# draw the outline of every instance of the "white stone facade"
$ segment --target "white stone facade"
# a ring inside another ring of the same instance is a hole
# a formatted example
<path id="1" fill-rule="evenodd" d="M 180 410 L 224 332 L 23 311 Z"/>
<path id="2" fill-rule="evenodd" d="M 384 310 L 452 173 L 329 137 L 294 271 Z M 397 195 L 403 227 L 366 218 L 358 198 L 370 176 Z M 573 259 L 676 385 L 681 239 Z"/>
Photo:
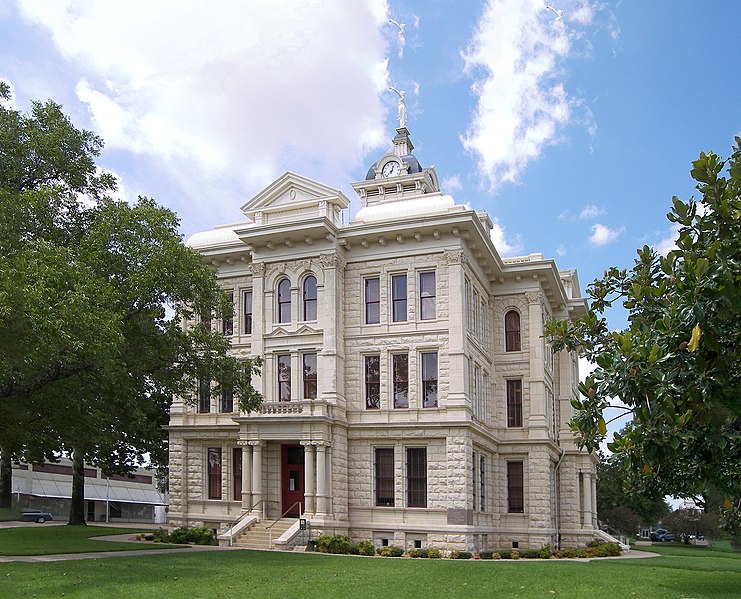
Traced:
<path id="1" fill-rule="evenodd" d="M 394 151 L 383 155 L 369 172 L 368 180 L 354 184 L 363 207 L 347 225 L 341 219 L 350 202 L 341 192 L 288 172 L 241 208 L 249 221 L 193 236 L 188 242 L 218 268 L 221 285 L 233 293 L 235 313 L 231 338 L 235 356 L 263 356 L 264 366 L 255 384 L 265 397 L 258 413 L 236 413 L 217 396 L 196 406 L 174 403 L 170 423 L 170 520 L 173 524 L 204 525 L 223 530 L 246 513 L 271 520 L 280 517 L 297 497 L 314 530 L 411 548 L 416 546 L 465 550 L 538 548 L 545 544 L 571 546 L 593 539 L 596 528 L 594 457 L 577 450 L 567 426 L 578 379 L 576 355 L 552 352 L 542 335 L 544 322 L 551 317 L 576 318 L 585 311 L 575 271 L 560 271 L 540 254 L 501 260 L 490 238 L 491 221 L 485 213 L 468 210 L 440 192 L 434 168 L 422 169 L 412 155 L 407 131 L 399 128 Z M 505 317 L 514 310 L 519 318 L 519 350 L 506 346 Z M 316 398 L 301 373 L 316 356 Z M 387 162 L 400 161 L 400 176 L 382 177 Z M 251 331 L 247 332 L 246 293 L 251 293 Z M 316 302 L 312 300 L 310 276 L 316 279 Z M 287 401 L 280 401 L 280 378 Z M 512 397 L 508 416 L 508 387 Z"/>

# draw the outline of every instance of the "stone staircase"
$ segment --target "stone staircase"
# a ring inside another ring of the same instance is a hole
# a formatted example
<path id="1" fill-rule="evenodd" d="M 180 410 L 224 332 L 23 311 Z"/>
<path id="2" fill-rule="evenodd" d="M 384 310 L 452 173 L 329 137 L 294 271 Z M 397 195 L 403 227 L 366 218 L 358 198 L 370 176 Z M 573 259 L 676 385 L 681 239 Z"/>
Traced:
<path id="1" fill-rule="evenodd" d="M 271 530 L 267 530 L 265 526 L 269 526 L 275 521 L 271 520 L 266 520 L 258 521 L 234 540 L 233 546 L 242 548 L 264 550 L 270 549 L 270 537 L 272 529 L 272 539 L 273 543 L 294 524 L 296 523 L 296 517 L 279 519 L 273 526 Z"/>

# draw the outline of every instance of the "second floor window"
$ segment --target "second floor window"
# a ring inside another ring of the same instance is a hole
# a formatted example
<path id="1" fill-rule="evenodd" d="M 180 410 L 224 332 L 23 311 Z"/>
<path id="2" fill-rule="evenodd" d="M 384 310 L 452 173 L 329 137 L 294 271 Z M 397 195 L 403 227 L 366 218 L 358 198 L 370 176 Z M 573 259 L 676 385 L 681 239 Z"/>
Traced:
<path id="1" fill-rule="evenodd" d="M 406 273 L 402 275 L 394 275 L 391 277 L 392 295 L 392 313 L 393 322 L 402 322 L 407 321 L 407 278 Z"/>
<path id="2" fill-rule="evenodd" d="M 317 399 L 317 353 L 308 353 L 303 355 L 303 399 Z"/>
<path id="3" fill-rule="evenodd" d="M 408 354 L 394 354 L 392 360 L 393 374 L 393 408 L 409 408 L 408 391 Z"/>
<path id="4" fill-rule="evenodd" d="M 522 382 L 519 378 L 515 380 L 506 380 L 507 427 L 523 427 L 522 392 Z"/>
<path id="5" fill-rule="evenodd" d="M 509 310 L 505 316 L 505 351 L 510 352 L 521 351 L 520 314 L 514 310 Z"/>
<path id="6" fill-rule="evenodd" d="M 380 409 L 380 356 L 376 355 L 364 356 L 364 371 L 365 391 L 366 409 Z"/>
<path id="7" fill-rule="evenodd" d="M 438 356 L 437 352 L 427 352 L 420 354 L 422 365 L 422 407 L 438 407 Z"/>
<path id="8" fill-rule="evenodd" d="M 365 279 L 364 284 L 365 306 L 365 324 L 376 324 L 380 322 L 380 279 L 376 277 Z"/>
<path id="9" fill-rule="evenodd" d="M 303 289 L 303 321 L 313 321 L 317 319 L 317 282 L 315 276 L 309 276 L 304 280 Z"/>
<path id="10" fill-rule="evenodd" d="M 211 382 L 209 378 L 198 378 L 198 413 L 206 413 L 210 412 L 211 392 Z"/>
<path id="11" fill-rule="evenodd" d="M 291 401 L 291 356 L 286 354 L 277 356 L 278 394 L 278 401 Z"/>
<path id="12" fill-rule="evenodd" d="M 221 390 L 221 394 L 220 411 L 224 413 L 230 413 L 234 411 L 233 387 L 222 385 Z"/>
<path id="13" fill-rule="evenodd" d="M 233 315 L 233 310 L 234 294 L 229 292 L 230 304 L 232 307 L 228 314 L 224 314 L 222 322 L 222 335 L 229 336 L 233 335 L 233 326 L 234 322 Z"/>
<path id="14" fill-rule="evenodd" d="M 278 285 L 278 323 L 287 323 L 291 321 L 291 296 L 290 281 L 287 279 L 282 279 Z"/>
<path id="15" fill-rule="evenodd" d="M 425 272 L 420 274 L 419 278 L 420 288 L 419 294 L 420 302 L 420 319 L 425 320 L 436 319 L 436 287 L 435 272 Z"/>
<path id="16" fill-rule="evenodd" d="M 244 334 L 252 334 L 253 316 L 253 292 L 250 290 L 244 292 L 243 296 L 244 314 Z"/>

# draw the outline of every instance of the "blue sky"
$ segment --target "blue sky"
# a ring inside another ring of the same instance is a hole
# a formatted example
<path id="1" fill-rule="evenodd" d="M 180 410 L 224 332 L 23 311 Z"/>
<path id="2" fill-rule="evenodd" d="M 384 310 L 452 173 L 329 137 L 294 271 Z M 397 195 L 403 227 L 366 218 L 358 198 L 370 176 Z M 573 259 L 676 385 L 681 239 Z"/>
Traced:
<path id="1" fill-rule="evenodd" d="M 378 0 L 295 2 L 96 2 L 0 0 L 0 76 L 14 85 L 14 106 L 26 111 L 32 98 L 58 100 L 77 125 L 94 130 L 107 141 L 99 165 L 118 174 L 122 197 L 151 196 L 180 214 L 184 235 L 242 219 L 239 206 L 284 171 L 291 170 L 339 188 L 352 198 L 351 181 L 362 179 L 369 165 L 389 147 L 396 123 L 396 99 L 388 85 L 407 91 L 408 124 L 420 163 L 436 166 L 445 191 L 474 208 L 487 210 L 496 224 L 495 241 L 503 256 L 539 252 L 579 271 L 582 288 L 609 265 L 630 266 L 636 248 L 646 243 L 666 251 L 674 235 L 665 216 L 673 194 L 687 199 L 693 192 L 689 164 L 702 151 L 729 152 L 734 135 L 741 135 L 741 82 L 737 70 L 741 3 L 735 2 L 552 0 L 560 18 L 540 0 L 492 0 L 485 2 Z M 389 18 L 406 25 L 403 47 Z M 625 318 L 616 311 L 612 325 L 621 327 Z"/>

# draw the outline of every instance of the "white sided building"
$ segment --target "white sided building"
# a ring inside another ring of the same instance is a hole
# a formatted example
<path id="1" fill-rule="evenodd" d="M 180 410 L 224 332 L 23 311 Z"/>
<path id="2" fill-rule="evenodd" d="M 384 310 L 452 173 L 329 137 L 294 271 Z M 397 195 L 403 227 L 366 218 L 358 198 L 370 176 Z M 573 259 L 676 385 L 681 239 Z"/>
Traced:
<path id="1" fill-rule="evenodd" d="M 595 459 L 576 447 L 567 425 L 577 393 L 578 371 L 576 354 L 552 351 L 542 334 L 548 318 L 576 319 L 586 311 L 575 270 L 562 270 L 540 254 L 502 260 L 490 238 L 491 221 L 486 212 L 471 210 L 441 191 L 435 169 L 419 166 L 406 128 L 399 128 L 391 149 L 372 165 L 365 180 L 353 184 L 362 207 L 346 225 L 343 218 L 350 202 L 342 192 L 288 171 L 243 206 L 245 222 L 194 235 L 187 243 L 218 268 L 219 282 L 234 297 L 235 319 L 217 324 L 231 339 L 235 356 L 264 358 L 261 376 L 254 382 L 265 398 L 258 412 L 240 413 L 228 392 L 216 396 L 207 381 L 200 381 L 197 405 L 173 404 L 170 423 L 170 524 L 210 526 L 237 538 L 244 528 L 264 528 L 283 516 L 303 514 L 314 534 L 344 534 L 382 544 L 464 550 L 500 549 L 583 544 L 596 536 Z M 293 528 L 280 541 L 290 544 Z"/>

